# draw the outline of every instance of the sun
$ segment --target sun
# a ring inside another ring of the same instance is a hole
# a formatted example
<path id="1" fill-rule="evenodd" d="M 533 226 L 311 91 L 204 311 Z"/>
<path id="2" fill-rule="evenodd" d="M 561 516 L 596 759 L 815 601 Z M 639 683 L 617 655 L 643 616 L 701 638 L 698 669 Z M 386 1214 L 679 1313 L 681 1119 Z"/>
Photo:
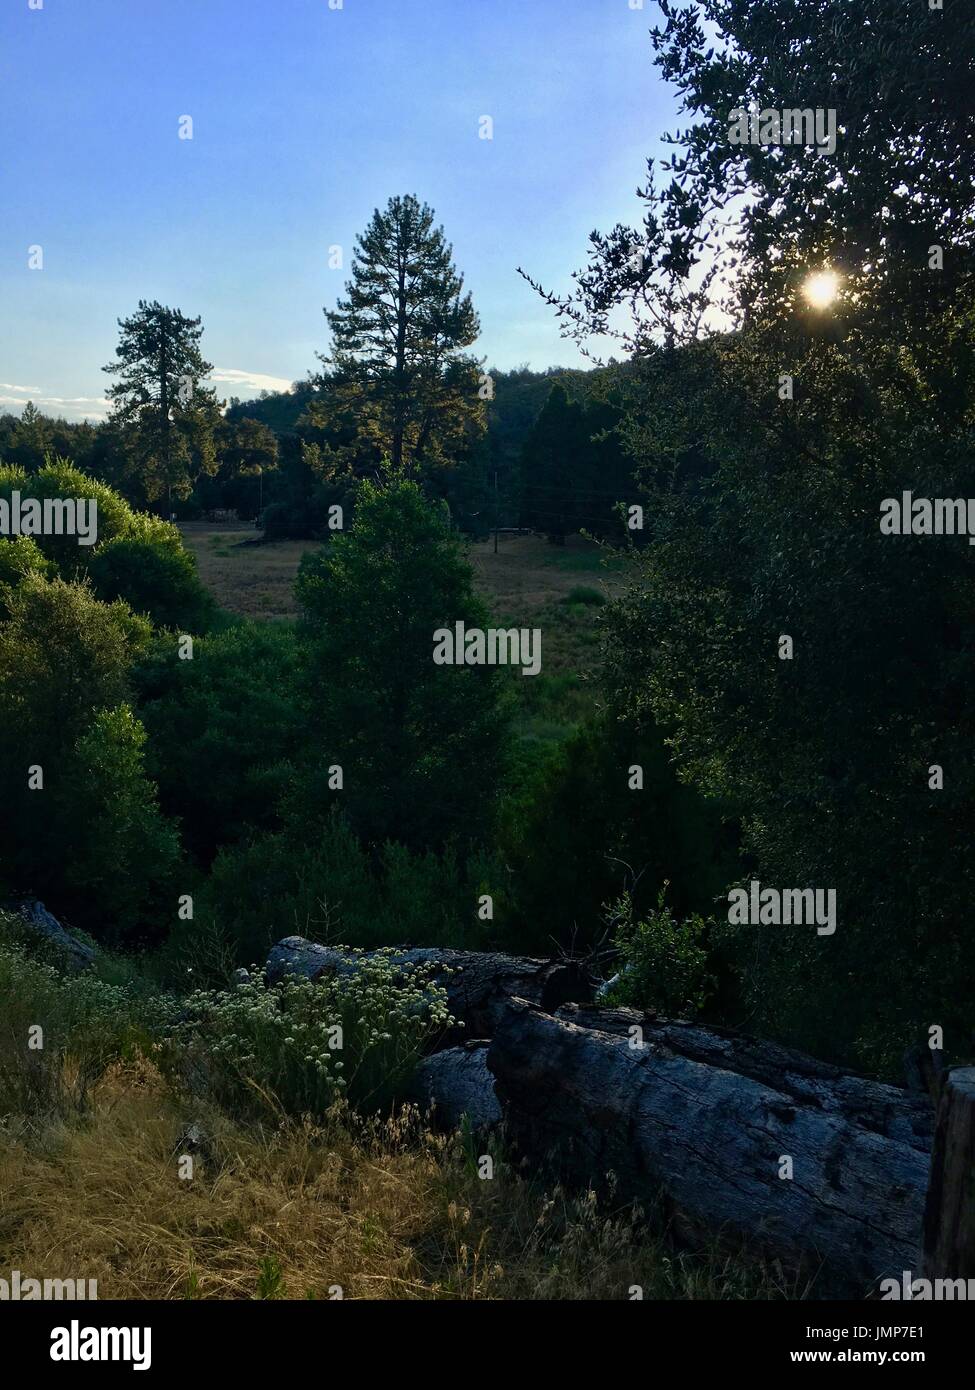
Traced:
<path id="1" fill-rule="evenodd" d="M 810 275 L 803 284 L 803 293 L 808 303 L 814 308 L 825 308 L 832 304 L 838 294 L 840 282 L 839 276 L 833 271 L 825 270 Z"/>

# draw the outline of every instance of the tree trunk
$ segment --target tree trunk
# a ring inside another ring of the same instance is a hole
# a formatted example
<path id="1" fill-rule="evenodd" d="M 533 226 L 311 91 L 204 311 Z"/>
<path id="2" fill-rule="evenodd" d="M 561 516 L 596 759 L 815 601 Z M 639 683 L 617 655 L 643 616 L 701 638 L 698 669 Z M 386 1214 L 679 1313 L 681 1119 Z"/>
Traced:
<path id="1" fill-rule="evenodd" d="M 621 1197 L 647 1199 L 662 1195 L 679 1231 L 698 1237 L 724 1233 L 782 1259 L 791 1270 L 812 1272 L 824 1260 L 832 1290 L 863 1296 L 881 1279 L 918 1266 L 932 1127 L 930 1102 L 769 1043 L 626 1010 L 603 1011 L 566 1004 L 556 1016 L 517 998 L 503 1011 L 487 1057 L 510 1131 L 520 1151 L 539 1161 L 547 1156 L 566 1178 L 598 1184 L 612 1171 Z"/>
<path id="2" fill-rule="evenodd" d="M 391 459 L 394 469 L 398 470 L 402 465 L 406 413 L 405 386 L 406 333 L 407 329 L 406 284 L 406 249 L 401 243 L 398 250 L 398 274 L 397 279 L 394 393 L 394 414 Z M 402 227 L 399 235 L 402 239 Z"/>
<path id="3" fill-rule="evenodd" d="M 943 1085 L 938 1111 L 924 1226 L 925 1274 L 926 1278 L 975 1279 L 975 1066 L 949 1070 Z"/>
<path id="4" fill-rule="evenodd" d="M 474 1131 L 489 1129 L 500 1123 L 502 1116 L 501 1108 L 495 1092 L 494 1078 L 487 1066 L 488 1040 L 476 1040 L 436 1052 L 421 1061 L 414 1080 L 413 1097 L 425 1112 L 431 1108 L 433 1121 L 439 1128 L 451 1131 L 461 1126 L 465 1117 Z"/>
<path id="5" fill-rule="evenodd" d="M 435 982 L 445 986 L 450 1012 L 464 1025 L 463 1038 L 490 1037 L 507 1002 L 514 995 L 531 1000 L 545 1009 L 554 1009 L 570 999 L 589 1001 L 593 996 L 593 985 L 588 973 L 578 962 L 512 956 L 498 953 L 429 948 L 396 949 L 392 959 L 401 966 L 433 965 Z M 267 960 L 267 978 L 274 983 L 290 971 L 314 980 L 324 975 L 354 972 L 362 958 L 376 953 L 365 952 L 357 956 L 346 950 L 321 946 L 297 937 L 288 937 L 273 947 Z"/>

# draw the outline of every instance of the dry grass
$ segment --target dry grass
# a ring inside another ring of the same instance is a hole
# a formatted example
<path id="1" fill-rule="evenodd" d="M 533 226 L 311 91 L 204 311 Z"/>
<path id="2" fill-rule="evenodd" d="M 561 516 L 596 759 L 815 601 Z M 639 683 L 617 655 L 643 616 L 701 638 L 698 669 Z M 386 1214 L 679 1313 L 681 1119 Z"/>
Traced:
<path id="1" fill-rule="evenodd" d="M 99 1084 L 88 1116 L 21 1125 L 10 1118 L 0 1132 L 0 1268 L 39 1278 L 97 1279 L 99 1298 L 174 1299 L 330 1298 L 336 1286 L 352 1299 L 628 1299 L 632 1285 L 642 1286 L 645 1298 L 774 1297 L 768 1286 L 745 1287 L 740 1265 L 716 1256 L 673 1256 L 660 1240 L 643 1237 L 636 1214 L 612 1219 L 599 1209 L 591 1193 L 570 1200 L 557 1189 L 546 1196 L 535 1181 L 508 1168 L 499 1155 L 493 1179 L 481 1180 L 460 1136 L 438 1138 L 423 1129 L 416 1117 L 383 1126 L 332 1120 L 319 1128 L 291 1123 L 274 1132 L 244 1127 L 217 1112 L 194 1108 L 193 1117 L 207 1134 L 206 1154 L 197 1159 L 193 1180 L 181 1180 L 176 1169 L 189 1116 L 147 1062 L 112 1069 Z"/>
<path id="2" fill-rule="evenodd" d="M 307 551 L 317 548 L 317 543 L 309 540 L 290 540 L 267 544 L 254 543 L 261 534 L 253 528 L 243 528 L 238 524 L 188 522 L 180 525 L 185 546 L 196 557 L 200 578 L 222 608 L 244 617 L 269 620 L 293 618 L 296 614 L 293 587 L 302 555 Z"/>
<path id="3" fill-rule="evenodd" d="M 565 546 L 555 547 L 539 536 L 501 536 L 497 555 L 493 550 L 493 540 L 471 544 L 469 554 L 478 587 L 495 614 L 517 624 L 537 624 L 539 613 L 565 602 L 573 588 L 583 583 L 601 591 L 609 597 L 619 590 L 622 582 L 618 570 L 602 564 L 603 552 L 596 545 L 577 536 L 567 538 Z"/>
<path id="4" fill-rule="evenodd" d="M 612 594 L 622 583 L 617 573 L 600 565 L 600 549 L 579 537 L 569 538 L 564 547 L 552 547 L 543 538 L 532 536 L 501 537 L 498 554 L 494 554 L 492 541 L 473 543 L 468 550 L 478 588 L 496 615 L 517 624 L 537 623 L 539 612 L 563 603 L 572 589 L 581 582 Z M 318 545 L 307 539 L 255 544 L 261 533 L 239 525 L 190 522 L 180 525 L 185 546 L 195 555 L 202 581 L 226 610 L 255 619 L 292 618 L 298 614 L 292 589 L 302 555 Z"/>

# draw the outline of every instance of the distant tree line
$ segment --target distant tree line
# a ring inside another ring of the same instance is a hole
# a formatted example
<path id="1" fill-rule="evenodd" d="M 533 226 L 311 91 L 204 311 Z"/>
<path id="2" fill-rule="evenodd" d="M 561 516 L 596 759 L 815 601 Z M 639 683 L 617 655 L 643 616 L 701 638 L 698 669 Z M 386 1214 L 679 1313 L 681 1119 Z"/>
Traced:
<path id="1" fill-rule="evenodd" d="M 222 509 L 262 523 L 268 538 L 325 535 L 329 507 L 351 505 L 355 482 L 375 475 L 385 459 L 447 505 L 454 525 L 481 537 L 493 526 L 531 526 L 559 544 L 569 532 L 619 533 L 615 507 L 634 487 L 617 428 L 619 415 L 607 374 L 520 369 L 489 373 L 468 351 L 479 331 L 477 315 L 431 209 L 412 196 L 392 198 L 358 240 L 346 294 L 326 315 L 332 343 L 318 370 L 287 392 L 263 393 L 257 400 L 220 402 L 206 381 L 212 365 L 202 357 L 202 322 L 157 302 L 140 301 L 136 313 L 121 321 L 116 357 L 109 365 L 111 414 L 105 423 L 72 425 L 47 419 L 29 402 L 21 418 L 0 417 L 0 458 L 37 471 L 48 456 L 71 457 L 76 465 L 117 489 L 135 505 L 180 518 L 194 518 Z M 562 383 L 583 396 L 599 389 L 600 401 L 569 403 Z"/>

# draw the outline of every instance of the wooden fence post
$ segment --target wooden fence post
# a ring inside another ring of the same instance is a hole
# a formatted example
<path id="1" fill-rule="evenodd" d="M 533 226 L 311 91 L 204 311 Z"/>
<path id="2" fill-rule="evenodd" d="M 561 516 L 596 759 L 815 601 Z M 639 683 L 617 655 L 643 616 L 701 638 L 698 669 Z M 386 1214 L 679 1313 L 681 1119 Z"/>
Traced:
<path id="1" fill-rule="evenodd" d="M 975 1066 L 950 1069 L 943 1082 L 938 1110 L 924 1220 L 924 1270 L 926 1278 L 975 1279 Z"/>

